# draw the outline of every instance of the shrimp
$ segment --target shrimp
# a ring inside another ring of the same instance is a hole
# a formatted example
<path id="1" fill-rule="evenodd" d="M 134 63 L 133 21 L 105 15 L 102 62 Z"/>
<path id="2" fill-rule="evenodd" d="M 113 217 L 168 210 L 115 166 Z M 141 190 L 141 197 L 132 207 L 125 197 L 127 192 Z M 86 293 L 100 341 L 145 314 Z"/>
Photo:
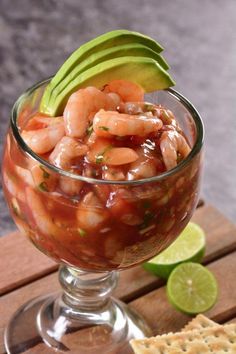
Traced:
<path id="1" fill-rule="evenodd" d="M 98 184 L 94 184 L 93 186 L 93 190 L 95 194 L 99 199 L 103 205 L 106 205 L 107 201 L 109 198 L 111 191 L 111 189 L 109 185 L 102 184 L 104 185 Z"/>
<path id="2" fill-rule="evenodd" d="M 38 193 L 31 188 L 32 187 L 27 187 L 26 190 L 26 196 L 27 204 L 31 207 L 31 211 L 35 222 L 38 228 L 43 234 L 57 236 L 58 234 L 58 229 L 54 223 L 50 214 L 46 209 Z"/>
<path id="3" fill-rule="evenodd" d="M 46 251 L 49 244 L 51 251 L 47 252 L 57 258 L 70 260 L 71 263 L 76 264 L 76 257 L 72 254 L 71 248 L 67 249 L 66 245 L 70 243 L 70 236 L 69 232 L 65 232 L 65 227 L 52 217 L 50 211 L 48 211 L 39 193 L 29 187 L 26 190 L 26 198 L 27 204 L 31 211 L 33 219 L 33 223 L 37 226 L 31 225 L 31 229 L 35 230 L 34 231 L 34 237 L 36 245 L 41 246 L 42 250 Z M 43 238 L 41 234 L 46 235 Z"/>
<path id="4" fill-rule="evenodd" d="M 71 161 L 76 158 L 82 156 L 86 154 L 88 150 L 87 146 L 79 142 L 75 139 L 71 137 L 65 136 L 57 143 L 57 144 L 52 152 L 49 157 L 49 161 L 56 166 L 63 169 L 69 169 L 71 165 Z"/>
<path id="5" fill-rule="evenodd" d="M 31 176 L 33 180 L 33 186 L 34 186 L 40 190 L 46 192 L 51 192 L 55 190 L 57 183 L 57 179 L 56 175 L 52 173 L 42 165 L 39 164 L 34 161 L 31 161 L 29 168 L 31 173 Z"/>
<path id="6" fill-rule="evenodd" d="M 161 198 L 165 193 L 165 189 L 164 191 L 163 187 L 157 184 L 148 184 L 146 185 L 145 184 L 132 188 L 132 194 L 133 200 L 139 201 L 140 200 L 153 200 Z"/>
<path id="7" fill-rule="evenodd" d="M 162 133 L 160 140 L 160 147 L 163 159 L 167 170 L 174 168 L 177 164 L 178 153 L 180 153 L 184 159 L 189 154 L 191 150 L 191 149 L 186 140 L 181 134 L 175 131 L 166 131 Z"/>
<path id="8" fill-rule="evenodd" d="M 90 162 L 100 164 L 104 153 L 105 152 L 107 151 L 112 147 L 111 142 L 109 139 L 99 138 L 97 136 L 95 140 L 94 138 L 94 142 L 89 148 L 89 150 L 86 156 L 87 160 Z"/>
<path id="9" fill-rule="evenodd" d="M 181 130 L 177 121 L 174 116 L 173 112 L 170 110 L 165 108 L 160 105 L 155 105 L 151 104 L 152 108 L 152 113 L 162 120 L 164 127 L 164 128 L 169 130 L 173 129 L 177 131 L 177 132 L 181 132 Z"/>
<path id="10" fill-rule="evenodd" d="M 125 113 L 130 115 L 135 114 L 140 114 L 145 112 L 144 107 L 146 105 L 145 102 L 125 102 L 121 107 L 120 111 L 121 113 Z"/>
<path id="11" fill-rule="evenodd" d="M 122 169 L 118 167 L 109 166 L 105 166 L 105 168 L 102 174 L 102 179 L 107 180 L 111 180 L 116 181 L 121 180 L 125 180 L 125 175 Z"/>
<path id="12" fill-rule="evenodd" d="M 87 145 L 89 146 L 94 144 L 96 140 L 97 136 L 93 131 L 90 136 L 88 138 L 86 142 Z"/>
<path id="13" fill-rule="evenodd" d="M 131 163 L 137 160 L 138 159 L 138 155 L 133 149 L 125 147 L 114 147 L 105 152 L 104 151 L 102 162 L 103 163 L 110 166 L 117 166 L 126 164 Z"/>
<path id="14" fill-rule="evenodd" d="M 84 89 L 81 89 L 71 95 L 68 100 L 63 114 L 64 118 L 66 133 L 67 136 L 74 137 L 82 138 L 86 133 L 86 129 L 88 128 L 89 120 L 91 120 L 91 114 L 95 114 L 99 109 L 103 108 L 107 110 L 115 110 L 117 106 L 117 97 L 111 96 L 101 91 L 94 87 L 88 87 Z"/>
<path id="15" fill-rule="evenodd" d="M 155 117 L 160 118 L 164 126 L 162 127 L 166 130 L 177 130 L 179 133 L 181 130 L 175 118 L 173 112 L 168 109 L 165 108 L 160 105 L 156 105 L 152 103 L 146 102 L 126 102 L 121 106 L 119 111 L 122 113 L 133 114 L 139 114 L 143 113 L 151 117 Z"/>
<path id="16" fill-rule="evenodd" d="M 98 164 L 114 166 L 126 164 L 130 163 L 138 159 L 138 155 L 133 149 L 124 147 L 113 147 L 108 139 L 97 139 L 93 145 L 91 146 L 89 151 L 87 155 L 87 158 L 90 162 Z"/>
<path id="17" fill-rule="evenodd" d="M 63 124 L 63 118 L 62 116 L 58 117 L 50 117 L 45 114 L 38 112 L 27 122 L 28 123 L 24 126 L 24 130 L 28 130 L 27 131 L 31 130 L 35 130 L 45 128 L 51 125 L 56 125 L 60 123 Z"/>
<path id="18" fill-rule="evenodd" d="M 119 95 L 113 92 L 109 93 L 108 94 L 108 95 L 111 99 L 112 97 L 112 99 L 115 103 L 117 107 L 118 107 L 121 102 L 121 99 Z"/>
<path id="19" fill-rule="evenodd" d="M 118 232 L 116 234 L 114 230 L 113 229 L 112 233 L 106 235 L 106 239 L 104 243 L 104 250 L 105 256 L 113 262 L 113 263 L 120 264 L 122 260 L 123 256 L 122 249 L 123 250 L 122 244 L 122 240 L 120 240 L 120 236 Z M 120 258 L 118 252 L 122 254 Z"/>
<path id="20" fill-rule="evenodd" d="M 93 192 L 88 192 L 85 196 L 79 205 L 77 209 L 77 218 L 79 226 L 83 229 L 87 230 L 91 230 L 95 229 L 102 224 L 108 219 L 109 215 L 107 211 L 106 211 L 98 198 Z"/>
<path id="21" fill-rule="evenodd" d="M 16 165 L 15 166 L 15 170 L 17 174 L 22 180 L 23 181 L 30 186 L 34 187 L 34 182 L 31 174 L 29 170 Z"/>
<path id="22" fill-rule="evenodd" d="M 124 223 L 128 225 L 137 225 L 142 223 L 142 219 L 138 214 L 136 206 L 137 205 L 133 195 L 132 191 L 127 190 L 122 188 L 118 188 L 112 192 L 107 202 L 107 206 L 113 215 L 117 218 Z"/>
<path id="23" fill-rule="evenodd" d="M 31 237 L 32 233 L 32 231 L 27 222 L 26 222 L 20 218 L 16 216 L 14 217 L 14 221 L 19 230 L 21 234 L 27 237 Z"/>
<path id="24" fill-rule="evenodd" d="M 144 178 L 148 178 L 156 175 L 157 173 L 157 164 L 154 158 L 150 158 L 143 156 L 144 157 L 141 156 L 134 162 L 130 165 L 130 168 L 127 175 L 127 179 L 130 180 L 140 179 Z"/>
<path id="25" fill-rule="evenodd" d="M 11 155 L 11 138 L 9 133 L 6 138 L 6 153 L 8 156 L 9 159 Z"/>
<path id="26" fill-rule="evenodd" d="M 6 189 L 11 195 L 19 200 L 24 203 L 25 201 L 25 192 L 21 188 L 19 185 L 17 178 L 15 175 L 11 175 L 5 171 L 4 170 L 2 174 L 3 180 L 3 184 Z"/>
<path id="27" fill-rule="evenodd" d="M 153 132 L 155 132 L 161 129 L 163 125 L 162 121 L 158 118 L 155 117 L 151 118 L 147 117 L 145 114 L 141 115 L 134 115 L 124 114 L 116 112 L 110 111 L 105 111 L 102 109 L 96 113 L 93 123 L 93 129 L 95 133 L 99 136 L 103 136 L 107 137 L 111 135 L 122 136 L 132 135 L 145 136 Z"/>
<path id="28" fill-rule="evenodd" d="M 21 135 L 25 142 L 30 148 L 32 150 L 36 153 L 39 154 L 43 154 L 48 152 L 54 148 L 58 142 L 65 134 L 64 123 L 62 122 L 63 123 L 58 123 L 54 125 L 50 125 L 45 128 L 34 130 L 32 130 L 28 131 L 24 130 Z"/>
<path id="29" fill-rule="evenodd" d="M 60 189 L 67 195 L 72 196 L 78 195 L 83 185 L 83 182 L 78 180 L 71 179 L 66 177 L 60 177 L 59 184 Z"/>
<path id="30" fill-rule="evenodd" d="M 104 88 L 104 92 L 109 93 L 115 93 L 119 95 L 123 102 L 135 101 L 143 101 L 144 97 L 144 90 L 138 85 L 136 83 L 124 80 L 114 80 L 107 84 Z"/>

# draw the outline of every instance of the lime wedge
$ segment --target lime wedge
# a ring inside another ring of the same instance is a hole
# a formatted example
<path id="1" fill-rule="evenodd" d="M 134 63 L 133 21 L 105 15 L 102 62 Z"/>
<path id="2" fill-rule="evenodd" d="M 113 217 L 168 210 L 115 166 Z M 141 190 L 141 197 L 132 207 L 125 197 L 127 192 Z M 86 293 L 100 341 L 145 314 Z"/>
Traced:
<path id="1" fill-rule="evenodd" d="M 213 274 L 205 267 L 201 265 L 196 263 L 188 262 L 179 265 L 174 269 L 169 278 L 167 284 L 167 295 L 170 302 L 176 309 L 188 314 L 196 314 L 204 312 L 210 309 L 215 303 L 217 299 L 218 289 L 217 283 L 215 278 Z"/>
<path id="2" fill-rule="evenodd" d="M 190 222 L 175 241 L 166 249 L 161 253 L 147 262 L 143 265 L 145 269 L 151 272 L 160 277 L 167 279 L 174 268 L 180 263 L 189 261 L 196 262 L 201 262 L 205 251 L 205 236 L 204 232 L 197 224 Z"/>

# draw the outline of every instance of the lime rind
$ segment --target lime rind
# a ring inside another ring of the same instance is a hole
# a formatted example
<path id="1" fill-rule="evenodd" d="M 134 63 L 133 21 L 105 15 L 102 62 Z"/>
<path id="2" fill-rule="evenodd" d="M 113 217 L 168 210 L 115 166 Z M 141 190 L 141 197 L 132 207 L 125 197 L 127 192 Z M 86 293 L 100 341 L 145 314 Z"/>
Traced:
<path id="1" fill-rule="evenodd" d="M 161 253 L 147 262 L 143 265 L 145 269 L 151 272 L 160 277 L 167 279 L 170 274 L 177 265 L 181 263 L 189 261 L 196 262 L 201 262 L 205 252 L 205 234 L 201 227 L 194 223 L 190 222 L 175 241 L 165 250 Z"/>
<path id="2" fill-rule="evenodd" d="M 205 246 L 205 235 L 203 230 L 196 224 L 190 221 L 189 223 L 182 232 L 176 240 L 165 250 L 159 255 L 154 258 L 157 263 L 162 264 L 177 263 L 190 258 L 191 257 Z"/>
<path id="3" fill-rule="evenodd" d="M 205 267 L 196 263 L 188 262 L 179 265 L 174 269 L 169 278 L 167 284 L 167 296 L 170 302 L 174 308 L 184 313 L 192 315 L 205 312 L 212 308 L 216 302 L 218 297 L 218 287 L 217 282 L 213 274 Z"/>

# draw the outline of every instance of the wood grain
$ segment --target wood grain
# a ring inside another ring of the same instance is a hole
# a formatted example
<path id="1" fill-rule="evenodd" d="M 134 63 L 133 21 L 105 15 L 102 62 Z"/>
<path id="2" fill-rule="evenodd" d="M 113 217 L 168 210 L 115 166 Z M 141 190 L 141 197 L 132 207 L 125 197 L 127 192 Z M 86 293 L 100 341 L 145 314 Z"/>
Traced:
<path id="1" fill-rule="evenodd" d="M 131 302 L 130 306 L 134 308 L 138 313 L 142 315 L 152 328 L 154 334 L 165 333 L 171 331 L 179 331 L 189 320 L 189 316 L 182 314 L 171 307 L 167 300 L 164 286 Z M 215 275 L 221 290 L 218 301 L 214 308 L 205 314 L 210 318 L 217 322 L 222 323 L 232 316 L 236 316 L 236 289 L 234 282 L 236 275 L 236 252 L 234 252 L 210 264 L 208 267 Z M 1 304 L 1 331 L 4 330 L 2 326 L 9 315 L 9 307 L 13 312 L 19 306 L 19 302 L 23 300 L 23 302 L 36 295 L 50 290 L 60 289 L 55 277 L 54 273 L 20 289 L 15 291 L 3 297 L 4 300 Z M 124 295 L 123 291 L 126 285 L 127 289 L 127 280 L 132 278 L 133 274 L 127 275 L 128 272 L 132 273 L 133 269 L 122 273 L 120 284 L 117 289 L 117 295 L 122 298 L 128 294 L 128 289 Z M 31 353 L 40 352 L 40 343 Z M 0 346 L 0 353 L 4 352 L 3 346 Z M 138 267 L 133 270 L 138 273 Z M 53 289 L 49 288 L 54 287 Z"/>
<path id="2" fill-rule="evenodd" d="M 206 206 L 197 209 L 192 219 L 192 221 L 196 222 L 202 227 L 206 234 L 206 242 L 207 240 L 206 248 L 206 252 L 204 260 L 205 264 L 210 262 L 236 249 L 236 226 L 229 220 L 219 211 L 211 205 L 204 205 Z"/>
<path id="3" fill-rule="evenodd" d="M 49 274 L 57 269 L 57 264 L 55 263 L 35 248 L 26 238 L 17 231 L 9 235 L 0 238 L 0 251 L 1 267 L 5 270 L 0 275 L 0 295 L 13 290 L 19 287 L 43 276 Z M 197 209 L 193 217 L 193 220 L 199 223 L 207 233 L 208 244 L 206 254 L 206 262 L 210 261 L 218 256 L 217 251 L 221 255 L 230 251 L 235 247 L 236 250 L 236 237 L 234 243 L 232 235 L 234 232 L 232 223 L 226 219 L 223 215 L 210 206 L 206 205 Z M 199 205 L 203 205 L 202 201 Z"/>
<path id="4" fill-rule="evenodd" d="M 167 333 L 171 331 L 175 332 L 184 327 L 189 320 L 189 316 L 183 314 L 175 310 L 169 303 L 166 296 L 166 287 L 164 286 L 144 296 L 137 299 L 130 303 L 130 306 L 143 316 L 152 329 L 154 334 L 158 334 Z M 236 252 L 234 252 L 210 264 L 208 267 L 215 275 L 220 289 L 217 303 L 211 310 L 206 313 L 206 316 L 219 323 L 223 323 L 233 316 L 236 316 L 236 288 L 235 284 L 236 274 Z"/>
<path id="5" fill-rule="evenodd" d="M 231 319 L 226 322 L 227 324 L 236 323 L 236 317 L 235 317 Z"/>
<path id="6" fill-rule="evenodd" d="M 32 245 L 31 242 L 18 232 L 15 232 L 0 238 L 0 249 L 1 269 L 5 269 L 0 274 L 0 295 L 10 291 L 41 277 L 57 269 L 57 264 L 43 254 Z"/>
<path id="7" fill-rule="evenodd" d="M 171 309 L 164 307 L 168 304 L 165 297 L 165 292 L 164 287 L 160 288 L 163 284 L 162 280 L 148 273 L 139 266 L 132 269 L 122 272 L 118 286 L 115 292 L 116 296 L 127 302 L 132 301 L 132 306 L 137 307 L 139 312 L 146 317 L 161 319 L 163 326 L 158 329 L 152 324 L 153 329 L 157 332 L 169 327 L 165 323 L 168 322 L 170 328 L 174 329 L 186 323 L 188 317 L 175 312 Z M 20 288 L 16 288 L 20 286 L 8 282 L 8 288 L 16 289 L 0 298 L 0 353 L 4 352 L 2 340 L 2 336 L 4 328 L 10 317 L 20 305 L 36 296 L 56 291 L 60 288 L 57 279 L 57 273 L 53 273 L 46 276 L 42 275 L 55 269 L 56 265 L 36 249 L 37 257 L 28 255 L 28 262 L 24 262 L 25 273 L 20 276 L 24 277 L 22 281 L 17 271 L 14 277 L 19 279 L 21 285 L 26 284 Z M 214 208 L 206 205 L 200 208 L 196 211 L 192 220 L 198 223 L 205 230 L 207 238 L 207 244 L 204 262 L 209 263 L 216 259 L 236 250 L 236 227 Z M 16 252 L 16 243 L 12 244 L 7 243 L 2 243 L 1 254 L 8 254 L 11 258 L 19 261 L 23 259 L 22 252 Z M 15 233 L 11 242 L 13 242 L 17 237 L 22 240 L 18 245 L 18 251 L 24 249 L 25 245 L 29 245 L 29 253 L 33 253 L 34 247 L 20 235 Z M 223 318 L 217 318 L 223 321 L 227 320 L 228 312 L 234 311 L 233 306 L 233 301 L 226 303 L 228 307 L 223 309 Z M 228 258 L 225 257 L 216 262 L 220 262 L 226 259 L 227 269 L 227 274 L 229 270 Z M 217 317 L 222 313 L 219 308 L 219 312 L 212 315 Z M 236 271 L 231 270 L 231 276 L 236 275 Z M 11 263 L 12 268 L 18 263 Z M 40 272 L 37 264 L 41 265 Z M 152 316 L 155 310 L 156 317 Z M 230 293 L 232 288 L 227 288 Z M 210 263 L 210 267 L 216 263 Z M 37 276 L 42 278 L 37 280 Z M 146 296 L 151 298 L 151 302 Z M 7 251 L 4 252 L 5 246 Z M 156 291 L 158 296 L 155 295 Z"/>
<path id="8" fill-rule="evenodd" d="M 0 238 L 0 252 L 1 266 L 4 271 L 0 275 L 0 295 L 4 294 L 32 281 L 37 279 L 54 271 L 58 268 L 57 264 L 51 260 L 32 245 L 27 238 L 21 235 L 19 231 L 17 231 Z M 204 206 L 204 202 L 201 198 L 198 203 L 198 207 Z"/>

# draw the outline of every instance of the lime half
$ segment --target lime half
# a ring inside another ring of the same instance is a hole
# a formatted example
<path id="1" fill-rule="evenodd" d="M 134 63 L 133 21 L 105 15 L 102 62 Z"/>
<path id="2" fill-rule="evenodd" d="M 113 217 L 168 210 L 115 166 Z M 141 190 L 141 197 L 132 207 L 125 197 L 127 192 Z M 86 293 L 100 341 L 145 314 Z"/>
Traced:
<path id="1" fill-rule="evenodd" d="M 204 255 L 205 249 L 205 236 L 204 232 L 197 224 L 190 222 L 175 241 L 166 249 L 161 253 L 147 262 L 143 265 L 146 270 L 150 271 L 156 275 L 163 278 L 167 279 L 170 274 L 175 267 L 180 263 L 189 261 L 196 262 L 201 262 Z"/>
<path id="2" fill-rule="evenodd" d="M 188 314 L 196 314 L 204 312 L 210 309 L 215 303 L 217 299 L 218 292 L 218 288 L 216 280 L 213 274 L 205 267 L 201 265 L 196 263 L 188 262 L 179 265 L 174 269 L 169 278 L 167 284 L 167 295 L 170 302 L 176 309 Z"/>

